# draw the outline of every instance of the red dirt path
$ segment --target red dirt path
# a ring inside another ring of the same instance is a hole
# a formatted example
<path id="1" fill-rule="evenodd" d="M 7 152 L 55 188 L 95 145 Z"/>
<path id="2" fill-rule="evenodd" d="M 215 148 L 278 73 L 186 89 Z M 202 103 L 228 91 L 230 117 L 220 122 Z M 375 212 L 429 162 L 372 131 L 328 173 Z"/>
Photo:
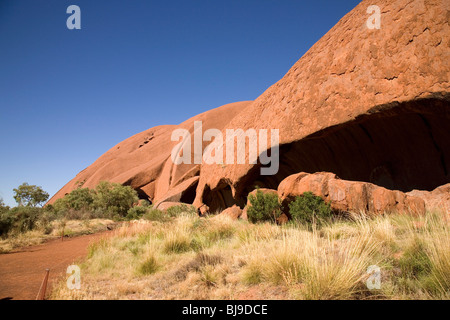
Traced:
<path id="1" fill-rule="evenodd" d="M 110 233 L 110 231 L 95 234 L 82 236 L 61 240 L 52 240 L 42 244 L 23 248 L 13 252 L 5 254 L 0 254 L 0 299 L 28 300 L 36 298 L 41 284 L 44 277 L 46 268 L 50 269 L 47 293 L 49 293 L 54 282 L 65 275 L 67 267 L 77 261 L 81 260 L 87 253 L 87 248 L 90 243 Z"/>

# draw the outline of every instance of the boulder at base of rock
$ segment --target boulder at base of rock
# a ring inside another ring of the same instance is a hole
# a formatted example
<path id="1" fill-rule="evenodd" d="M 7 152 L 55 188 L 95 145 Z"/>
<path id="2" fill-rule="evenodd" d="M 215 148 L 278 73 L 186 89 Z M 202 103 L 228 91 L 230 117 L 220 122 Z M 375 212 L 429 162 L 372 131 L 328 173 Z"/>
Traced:
<path id="1" fill-rule="evenodd" d="M 425 202 L 421 199 L 396 190 L 389 190 L 367 182 L 349 181 L 339 179 L 335 174 L 325 172 L 321 172 L 310 174 L 302 172 L 288 177 L 281 182 L 278 188 L 278 194 L 282 201 L 284 207 L 287 208 L 289 203 L 305 192 L 309 191 L 320 197 L 331 204 L 332 209 L 336 211 L 347 212 L 359 212 L 374 213 L 378 214 L 392 212 L 410 213 L 421 214 L 425 213 Z"/>
<path id="2" fill-rule="evenodd" d="M 219 214 L 222 216 L 228 216 L 235 220 L 236 219 L 238 219 L 242 214 L 243 210 L 239 207 L 237 205 L 233 205 L 233 206 L 226 209 Z"/>
<path id="3" fill-rule="evenodd" d="M 450 183 L 436 188 L 431 192 L 419 190 L 414 190 L 406 194 L 410 196 L 418 197 L 424 200 L 426 205 L 426 209 L 430 211 L 435 210 L 442 210 L 446 213 L 450 215 Z"/>

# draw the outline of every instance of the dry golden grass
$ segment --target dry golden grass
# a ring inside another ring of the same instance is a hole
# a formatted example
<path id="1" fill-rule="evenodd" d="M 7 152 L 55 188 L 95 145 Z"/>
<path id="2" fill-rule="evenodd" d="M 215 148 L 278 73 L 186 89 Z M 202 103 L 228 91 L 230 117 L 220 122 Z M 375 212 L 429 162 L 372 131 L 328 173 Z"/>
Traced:
<path id="1" fill-rule="evenodd" d="M 388 215 L 369 217 L 359 215 L 350 220 L 335 222 L 313 231 L 300 225 L 251 224 L 244 221 L 234 221 L 227 217 L 217 216 L 204 218 L 182 215 L 167 222 L 153 222 L 130 223 L 117 230 L 114 237 L 104 239 L 90 247 L 88 257 L 81 267 L 82 286 L 80 290 L 68 290 L 63 280 L 51 295 L 55 299 L 406 299 L 449 299 L 450 251 L 448 216 L 437 212 L 431 212 L 424 216 Z M 369 290 L 365 283 L 368 277 L 367 268 L 372 265 L 381 267 L 381 290 Z"/>

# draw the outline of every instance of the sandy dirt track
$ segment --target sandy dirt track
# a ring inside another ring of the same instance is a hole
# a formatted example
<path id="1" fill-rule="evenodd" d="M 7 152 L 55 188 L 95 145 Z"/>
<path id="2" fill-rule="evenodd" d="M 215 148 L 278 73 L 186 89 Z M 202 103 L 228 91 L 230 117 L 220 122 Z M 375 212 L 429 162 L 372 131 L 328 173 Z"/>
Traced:
<path id="1" fill-rule="evenodd" d="M 47 296 L 55 282 L 63 277 L 67 277 L 66 272 L 68 266 L 75 263 L 85 257 L 87 253 L 87 249 L 90 243 L 108 235 L 111 231 L 104 232 L 71 238 L 53 240 L 47 242 L 39 245 L 23 248 L 7 254 L 0 254 L 0 299 L 6 299 L 23 300 L 36 299 L 40 286 L 45 275 L 45 268 L 50 268 Z"/>

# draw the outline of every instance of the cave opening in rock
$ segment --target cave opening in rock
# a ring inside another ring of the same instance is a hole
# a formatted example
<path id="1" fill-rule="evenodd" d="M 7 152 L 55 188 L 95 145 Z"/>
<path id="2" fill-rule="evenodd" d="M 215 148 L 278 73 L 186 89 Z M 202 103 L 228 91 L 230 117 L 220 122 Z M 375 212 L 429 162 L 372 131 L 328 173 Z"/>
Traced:
<path id="1" fill-rule="evenodd" d="M 151 202 L 148 195 L 140 188 L 135 188 L 136 193 L 137 191 L 138 197 L 141 200 L 146 200 L 150 202 L 151 204 Z"/>
<path id="2" fill-rule="evenodd" d="M 259 176 L 259 166 L 255 166 L 249 173 L 238 197 L 244 197 L 257 186 L 276 189 L 281 181 L 289 175 L 300 172 L 314 173 L 322 171 L 333 172 L 342 179 L 369 182 L 390 189 L 406 192 L 416 189 L 431 191 L 439 186 L 450 182 L 450 104 L 448 99 L 432 98 L 403 103 L 396 103 L 375 108 L 367 114 L 358 117 L 353 121 L 325 129 L 301 140 L 280 146 L 280 168 L 275 176 Z"/>
<path id="3" fill-rule="evenodd" d="M 196 196 L 196 190 L 198 183 L 199 182 L 197 182 L 193 184 L 182 193 L 180 200 L 181 201 L 179 202 L 192 204 L 193 203 Z"/>
<path id="4" fill-rule="evenodd" d="M 211 190 L 207 184 L 203 193 L 203 199 L 204 203 L 208 205 L 211 213 L 214 213 L 222 211 L 227 208 L 233 206 L 236 202 L 233 197 L 231 188 L 229 185 L 222 182 L 217 189 Z"/>

